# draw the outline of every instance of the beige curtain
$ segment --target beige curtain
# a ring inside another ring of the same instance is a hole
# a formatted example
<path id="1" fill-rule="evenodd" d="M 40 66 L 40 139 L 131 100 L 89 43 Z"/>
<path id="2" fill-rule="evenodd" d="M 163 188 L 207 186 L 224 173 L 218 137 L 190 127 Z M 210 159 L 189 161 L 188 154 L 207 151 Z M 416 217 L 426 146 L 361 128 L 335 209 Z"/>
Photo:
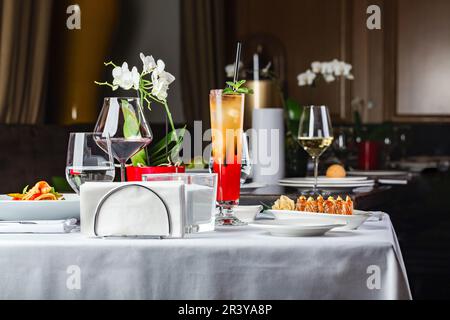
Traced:
<path id="1" fill-rule="evenodd" d="M 0 0 L 0 123 L 14 123 L 33 124 L 39 121 L 45 92 L 48 47 L 51 19 L 52 0 Z"/>
<path id="2" fill-rule="evenodd" d="M 224 72 L 225 64 L 225 19 L 224 15 L 225 9 L 225 1 L 221 0 L 181 0 L 181 73 L 184 113 L 189 125 L 192 125 L 194 120 L 200 120 L 204 121 L 204 126 L 208 126 L 210 122 L 209 109 L 209 90 L 216 88 L 223 88 L 225 84 L 225 77 Z"/>

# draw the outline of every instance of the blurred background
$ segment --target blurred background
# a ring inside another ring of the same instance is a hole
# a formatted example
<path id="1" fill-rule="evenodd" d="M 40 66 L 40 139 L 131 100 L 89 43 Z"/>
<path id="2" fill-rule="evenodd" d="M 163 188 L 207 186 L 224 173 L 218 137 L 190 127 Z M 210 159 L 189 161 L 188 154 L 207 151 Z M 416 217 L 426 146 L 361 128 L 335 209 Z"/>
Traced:
<path id="1" fill-rule="evenodd" d="M 39 179 L 50 180 L 64 174 L 68 132 L 92 130 L 105 97 L 121 94 L 93 82 L 111 80 L 111 70 L 102 64 L 108 61 L 140 66 L 139 52 L 164 60 L 167 70 L 178 79 L 170 88 L 168 99 L 176 125 L 192 127 L 195 120 L 203 120 L 203 130 L 209 128 L 209 89 L 224 87 L 227 77 L 225 66 L 234 62 L 236 41 L 243 41 L 243 76 L 252 84 L 258 78 L 265 94 L 257 104 L 249 100 L 247 108 L 285 108 L 287 121 L 286 150 L 286 175 L 303 177 L 308 169 L 308 157 L 290 135 L 298 122 L 300 106 L 325 103 L 330 109 L 336 137 L 335 146 L 324 156 L 324 162 L 341 162 L 347 168 L 358 167 L 361 151 L 358 144 L 376 145 L 378 157 L 370 170 L 399 168 L 417 173 L 416 183 L 403 191 L 408 195 L 400 200 L 392 199 L 382 207 L 392 215 L 404 253 L 415 298 L 450 298 L 450 233 L 450 210 L 445 200 L 450 188 L 448 169 L 450 162 L 450 0 L 279 0 L 80 0 L 76 1 L 81 10 L 81 29 L 69 30 L 65 24 L 70 15 L 66 10 L 76 2 L 65 0 L 0 0 L 0 170 L 3 180 L 0 193 L 16 190 Z M 335 58 L 352 64 L 353 81 L 338 80 L 332 83 L 311 87 L 298 85 L 297 75 L 307 70 L 313 61 L 330 61 Z M 165 112 L 156 106 L 147 116 L 156 137 L 164 136 Z M 381 29 L 370 30 L 367 26 L 369 4 L 381 8 Z M 255 53 L 261 68 L 268 66 L 271 72 L 252 74 Z M 247 117 L 246 128 L 252 125 Z"/>

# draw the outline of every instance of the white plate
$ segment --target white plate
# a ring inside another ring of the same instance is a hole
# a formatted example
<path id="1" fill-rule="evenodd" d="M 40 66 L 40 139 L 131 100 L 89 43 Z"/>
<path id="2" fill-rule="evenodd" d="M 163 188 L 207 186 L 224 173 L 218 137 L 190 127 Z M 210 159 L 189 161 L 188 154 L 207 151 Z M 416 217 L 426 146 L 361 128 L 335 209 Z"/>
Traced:
<path id="1" fill-rule="evenodd" d="M 295 220 L 300 218 L 309 218 L 312 222 L 317 221 L 327 221 L 330 223 L 341 223 L 345 224 L 345 226 L 335 229 L 337 231 L 341 231 L 354 230 L 360 227 L 366 220 L 372 216 L 372 213 L 358 210 L 354 210 L 354 215 L 336 215 L 320 213 L 300 212 L 299 211 L 267 210 L 266 213 L 270 213 L 274 216 L 276 220 Z"/>
<path id="2" fill-rule="evenodd" d="M 249 189 L 255 189 L 267 187 L 269 185 L 262 183 L 253 182 L 251 183 L 247 183 L 241 186 L 240 188 L 244 190 Z"/>
<path id="3" fill-rule="evenodd" d="M 408 172 L 402 171 L 361 171 L 357 170 L 355 171 L 350 171 L 346 174 L 353 176 L 401 176 L 408 175 Z"/>
<path id="4" fill-rule="evenodd" d="M 268 232 L 272 235 L 276 236 L 299 237 L 304 237 L 321 236 L 333 229 L 338 227 L 342 227 L 344 224 L 321 222 L 318 221 L 312 222 L 304 220 L 274 220 L 272 221 L 257 221 L 249 224 L 249 226 L 262 229 Z"/>
<path id="5" fill-rule="evenodd" d="M 367 177 L 361 176 L 353 177 L 335 178 L 331 178 L 324 176 L 319 176 L 318 179 L 319 182 L 339 183 L 344 182 L 358 182 L 363 181 L 368 179 Z M 313 177 L 296 177 L 294 178 L 285 178 L 280 180 L 280 181 L 285 182 L 303 182 L 307 181 L 308 182 L 313 181 L 316 179 Z"/>
<path id="6" fill-rule="evenodd" d="M 372 186 L 376 183 L 375 182 L 374 180 L 367 180 L 367 182 L 360 182 L 342 183 L 336 184 L 338 183 L 326 183 L 318 182 L 318 187 L 321 188 L 348 188 L 363 187 Z M 278 184 L 282 186 L 293 187 L 302 187 L 308 188 L 313 187 L 314 184 L 309 182 L 297 182 L 299 183 L 291 182 L 281 182 Z"/>
<path id="7" fill-rule="evenodd" d="M 5 195 L 0 195 L 0 220 L 10 221 L 31 220 L 62 220 L 72 218 L 80 219 L 80 203 L 79 196 L 75 194 L 64 194 L 65 200 L 55 201 L 16 201 L 10 200 L 11 198 Z"/>
<path id="8" fill-rule="evenodd" d="M 318 177 L 318 186 L 322 188 L 335 187 L 340 188 L 345 187 L 352 188 L 350 187 L 373 186 L 375 182 L 374 180 L 367 180 L 367 177 L 338 178 Z M 279 180 L 279 184 L 283 186 L 304 187 L 311 187 L 315 184 L 315 179 L 311 177 L 305 178 L 288 178 Z"/>

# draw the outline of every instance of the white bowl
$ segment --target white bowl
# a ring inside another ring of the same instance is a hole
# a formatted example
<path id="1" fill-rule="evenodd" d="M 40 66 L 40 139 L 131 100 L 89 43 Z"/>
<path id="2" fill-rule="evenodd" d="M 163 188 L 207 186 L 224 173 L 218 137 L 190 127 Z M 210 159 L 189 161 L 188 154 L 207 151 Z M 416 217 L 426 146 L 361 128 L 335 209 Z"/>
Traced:
<path id="1" fill-rule="evenodd" d="M 239 206 L 234 208 L 234 214 L 237 218 L 243 222 L 248 223 L 254 221 L 257 214 L 262 211 L 262 206 L 260 205 L 257 205 L 253 206 Z"/>

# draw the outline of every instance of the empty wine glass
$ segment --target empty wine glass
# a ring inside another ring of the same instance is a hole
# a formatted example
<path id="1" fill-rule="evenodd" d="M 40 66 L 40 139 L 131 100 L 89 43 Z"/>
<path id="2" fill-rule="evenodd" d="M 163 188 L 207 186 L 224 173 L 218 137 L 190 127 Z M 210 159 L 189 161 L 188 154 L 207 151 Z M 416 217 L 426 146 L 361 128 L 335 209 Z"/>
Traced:
<path id="1" fill-rule="evenodd" d="M 101 134 L 89 133 L 71 133 L 69 139 L 67 159 L 66 170 L 66 178 L 69 184 L 76 193 L 80 194 L 80 186 L 86 182 L 92 182 L 96 181 L 107 182 L 113 182 L 115 175 L 114 161 L 111 150 L 111 143 L 109 138 L 103 138 Z M 96 142 L 101 139 L 106 142 L 101 148 Z"/>
<path id="2" fill-rule="evenodd" d="M 332 126 L 328 108 L 325 106 L 308 106 L 310 107 L 305 107 L 301 117 L 300 122 L 298 137 L 300 143 L 304 149 L 312 158 L 314 162 L 314 187 L 311 193 L 316 195 L 318 191 L 317 187 L 318 183 L 318 172 L 319 158 L 332 143 L 334 139 Z"/>
<path id="3" fill-rule="evenodd" d="M 109 135 L 111 142 L 111 148 L 113 156 L 120 163 L 121 169 L 121 182 L 126 181 L 126 162 L 133 156 L 150 144 L 153 139 L 153 134 L 144 116 L 139 98 L 114 98 L 105 98 L 103 107 L 100 114 L 93 132 L 100 133 L 102 138 L 98 142 L 101 146 L 105 143 L 104 139 Z"/>

